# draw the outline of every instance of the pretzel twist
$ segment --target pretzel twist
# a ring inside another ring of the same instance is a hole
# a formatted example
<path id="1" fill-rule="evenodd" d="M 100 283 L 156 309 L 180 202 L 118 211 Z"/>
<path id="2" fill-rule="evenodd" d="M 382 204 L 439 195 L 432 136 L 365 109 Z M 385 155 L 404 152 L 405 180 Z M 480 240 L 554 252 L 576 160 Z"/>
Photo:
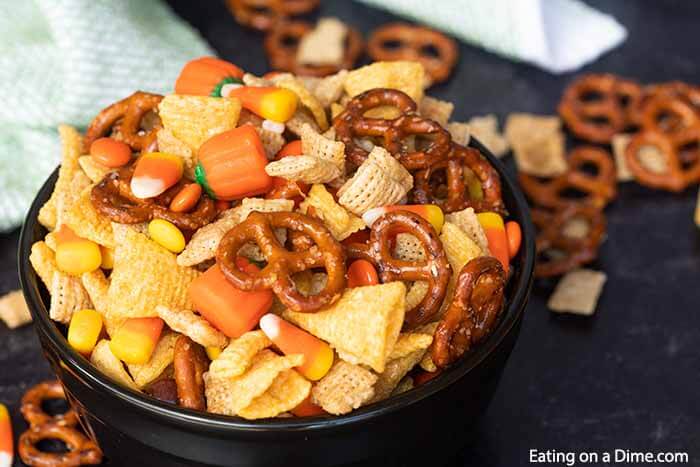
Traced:
<path id="1" fill-rule="evenodd" d="M 333 237 L 321 221 L 299 213 L 283 212 L 272 212 L 268 213 L 252 212 L 245 221 L 229 231 L 220 242 L 216 256 L 216 260 L 227 279 L 235 286 L 243 290 L 256 290 L 271 289 L 290 310 L 302 312 L 313 312 L 336 301 L 345 287 L 345 255 L 341 246 Z M 304 296 L 296 289 L 292 276 L 297 273 L 313 268 L 325 268 L 328 278 L 325 288 L 315 295 Z M 241 271 L 236 265 L 235 261 L 240 248 L 251 242 L 257 244 L 268 264 L 256 274 L 251 274 Z M 313 245 L 305 251 L 289 251 L 280 244 L 273 232 L 273 228 L 284 228 L 305 234 L 313 241 Z"/>
<path id="2" fill-rule="evenodd" d="M 142 151 L 146 152 L 155 150 L 157 146 L 156 133 L 161 126 L 160 121 L 148 130 L 141 129 L 143 117 L 150 111 L 157 111 L 157 107 L 164 96 L 138 91 L 128 97 L 113 104 L 104 109 L 93 119 L 86 132 L 84 140 L 84 151 L 88 152 L 91 145 L 95 140 L 116 131 L 117 139 L 121 139 L 135 151 Z"/>
<path id="3" fill-rule="evenodd" d="M 687 145 L 700 143 L 700 124 L 689 128 L 676 130 L 670 135 L 653 130 L 639 132 L 631 139 L 625 151 L 625 159 L 628 169 L 639 183 L 652 188 L 661 189 L 677 192 L 681 192 L 691 185 L 700 182 L 700 159 L 696 152 L 692 152 L 690 157 L 684 155 L 682 148 Z M 665 159 L 665 170 L 657 172 L 644 165 L 639 158 L 640 150 L 647 146 L 654 146 Z"/>
<path id="4" fill-rule="evenodd" d="M 227 0 L 228 7 L 234 15 L 235 19 L 241 24 L 262 31 L 267 31 L 287 17 L 305 14 L 313 10 L 318 7 L 320 0 Z"/>
<path id="5" fill-rule="evenodd" d="M 66 399 L 64 389 L 59 381 L 54 380 L 40 383 L 28 390 L 21 399 L 21 412 L 26 421 L 32 426 L 38 426 L 51 423 L 61 426 L 65 426 L 74 427 L 78 422 L 77 413 L 70 407 L 65 413 L 52 416 L 46 413 L 42 407 L 43 402 L 52 399 Z"/>
<path id="6" fill-rule="evenodd" d="M 577 79 L 565 90 L 558 108 L 560 114 L 572 132 L 580 138 L 591 142 L 604 144 L 609 143 L 614 135 L 623 131 L 626 125 L 626 113 L 620 104 L 620 94 L 618 94 L 618 82 L 616 77 L 608 74 L 602 75 L 585 75 Z"/>
<path id="7" fill-rule="evenodd" d="M 445 368 L 460 358 L 463 354 L 490 334 L 503 309 L 506 274 L 500 262 L 493 257 L 483 256 L 472 259 L 462 268 L 457 279 L 454 296 L 447 311 L 435 330 L 431 353 L 432 360 L 438 368 Z"/>
<path id="8" fill-rule="evenodd" d="M 157 197 L 148 199 L 141 199 L 134 196 L 130 188 L 130 181 L 133 175 L 134 165 L 112 172 L 108 173 L 102 181 L 93 187 L 91 194 L 91 201 L 96 210 L 113 221 L 128 224 L 147 222 L 153 219 L 164 219 L 185 230 L 195 230 L 211 222 L 217 213 L 214 201 L 203 193 L 194 209 L 190 212 L 177 213 L 170 210 L 169 206 L 173 199 L 181 190 L 186 182 L 182 180 Z"/>
<path id="9" fill-rule="evenodd" d="M 325 76 L 333 74 L 343 69 L 351 69 L 362 52 L 364 45 L 362 36 L 356 29 L 348 27 L 344 54 L 340 64 L 316 65 L 298 63 L 296 57 L 299 43 L 303 36 L 310 32 L 312 28 L 310 24 L 302 21 L 285 21 L 275 26 L 265 38 L 264 45 L 271 67 L 276 70 L 287 71 L 302 76 Z"/>
<path id="10" fill-rule="evenodd" d="M 352 243 L 346 246 L 349 257 L 365 259 L 375 264 L 382 282 L 403 281 L 428 281 L 428 291 L 422 301 L 412 309 L 407 311 L 405 317 L 405 327 L 410 328 L 430 322 L 438 311 L 445 296 L 451 273 L 451 268 L 441 242 L 432 226 L 420 216 L 408 211 L 394 211 L 385 214 L 373 223 L 368 244 Z M 426 261 L 405 261 L 394 258 L 392 254 L 392 239 L 397 231 L 407 231 L 418 238 L 426 253 Z"/>
<path id="11" fill-rule="evenodd" d="M 606 230 L 605 216 L 601 210 L 591 206 L 579 204 L 572 204 L 552 212 L 536 208 L 531 210 L 531 215 L 533 222 L 539 231 L 536 238 L 536 247 L 538 254 L 535 270 L 535 277 L 552 277 L 561 275 L 593 260 L 597 257 L 598 249 L 604 238 Z M 584 220 L 587 224 L 587 232 L 582 237 L 567 235 L 566 226 L 575 219 Z M 548 253 L 554 253 L 549 258 Z"/>
<path id="12" fill-rule="evenodd" d="M 356 137 L 371 137 L 381 139 L 383 147 L 395 157 L 409 170 L 421 170 L 446 159 L 450 151 L 451 139 L 450 134 L 436 122 L 414 115 L 417 107 L 414 101 L 406 94 L 401 91 L 392 89 L 376 88 L 364 92 L 354 97 L 334 120 L 337 140 L 344 142 L 348 159 L 356 166 L 360 166 L 370 153 L 355 142 Z M 367 111 L 384 106 L 389 106 L 399 109 L 400 116 L 394 119 L 373 118 L 364 116 Z M 405 143 L 406 138 L 411 136 L 423 136 L 429 139 L 428 143 L 420 149 L 409 149 Z"/>
<path id="13" fill-rule="evenodd" d="M 456 42 L 444 34 L 429 28 L 402 23 L 391 23 L 376 29 L 369 38 L 367 47 L 369 56 L 375 61 L 390 61 L 405 60 L 416 61 L 422 64 L 433 82 L 441 82 L 448 78 L 457 60 L 458 54 Z"/>
<path id="14" fill-rule="evenodd" d="M 103 455 L 97 444 L 72 427 L 51 423 L 32 427 L 21 435 L 18 442 L 18 450 L 20 457 L 25 464 L 38 467 L 76 467 L 82 465 L 96 465 L 101 463 Z M 48 439 L 56 439 L 62 441 L 67 446 L 67 452 L 44 452 L 37 447 L 38 443 Z"/>
<path id="15" fill-rule="evenodd" d="M 616 173 L 614 165 L 609 155 L 605 150 L 590 146 L 579 146 L 572 151 L 569 157 L 569 166 L 567 172 L 548 180 L 541 180 L 536 177 L 522 173 L 518 176 L 521 187 L 526 194 L 534 203 L 544 207 L 553 208 L 559 208 L 571 204 L 586 203 L 599 208 L 603 207 L 616 196 Z M 574 190 L 583 194 L 583 198 L 570 198 L 567 194 L 567 190 Z M 592 175 L 586 172 L 585 168 L 589 166 L 595 168 L 596 174 Z"/>
<path id="16" fill-rule="evenodd" d="M 500 176 L 490 163 L 480 154 L 478 150 L 453 143 L 452 150 L 448 159 L 432 165 L 427 168 L 417 172 L 414 176 L 414 188 L 412 194 L 414 202 L 418 204 L 437 204 L 445 212 L 455 212 L 471 207 L 477 212 L 493 211 L 505 214 L 505 206 L 502 199 Z M 480 199 L 475 199 L 471 197 L 465 181 L 465 169 L 471 170 L 479 182 L 484 196 Z M 443 175 L 440 180 L 435 180 L 435 175 Z"/>

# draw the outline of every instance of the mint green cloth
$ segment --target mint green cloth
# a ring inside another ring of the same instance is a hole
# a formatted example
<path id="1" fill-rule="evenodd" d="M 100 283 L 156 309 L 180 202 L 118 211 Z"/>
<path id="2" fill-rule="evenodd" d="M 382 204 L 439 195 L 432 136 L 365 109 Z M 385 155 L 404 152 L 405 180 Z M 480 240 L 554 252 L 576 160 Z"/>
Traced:
<path id="1" fill-rule="evenodd" d="M 40 185 L 60 161 L 60 149 L 56 129 L 61 122 L 84 128 L 102 108 L 138 90 L 160 93 L 171 92 L 175 80 L 184 63 L 197 56 L 213 54 L 202 37 L 158 0 L 22 0 L 0 2 L 0 230 L 9 230 L 19 225 Z"/>
<path id="2" fill-rule="evenodd" d="M 426 23 L 451 34 L 455 37 L 512 59 L 532 63 L 553 73 L 561 73 L 575 70 L 622 43 L 627 35 L 625 28 L 611 16 L 600 12 L 577 0 L 360 0 L 366 3 L 402 15 L 421 23 Z"/>

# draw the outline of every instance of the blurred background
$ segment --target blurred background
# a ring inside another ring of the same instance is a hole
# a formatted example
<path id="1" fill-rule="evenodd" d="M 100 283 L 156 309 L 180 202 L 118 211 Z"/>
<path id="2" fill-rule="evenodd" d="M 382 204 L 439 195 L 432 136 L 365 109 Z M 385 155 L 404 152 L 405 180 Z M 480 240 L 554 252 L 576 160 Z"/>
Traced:
<path id="1" fill-rule="evenodd" d="M 700 336 L 697 314 L 700 292 L 700 236 L 692 220 L 697 194 L 696 188 L 677 194 L 653 191 L 635 184 L 620 184 L 620 197 L 607 209 L 609 235 L 592 267 L 609 275 L 595 315 L 589 317 L 553 314 L 545 306 L 555 282 L 537 280 L 519 340 L 489 411 L 449 465 L 509 466 L 528 465 L 529 450 L 592 451 L 688 451 L 691 465 L 700 465 L 700 355 L 696 349 Z M 459 59 L 448 81 L 430 87 L 427 95 L 454 102 L 453 120 L 466 121 L 476 115 L 495 114 L 502 124 L 512 111 L 554 115 L 564 88 L 580 73 L 609 72 L 645 83 L 679 80 L 694 84 L 700 82 L 700 41 L 696 40 L 700 9 L 699 2 L 672 0 L 610 2 L 587 0 L 583 3 L 608 16 L 567 15 L 565 1 L 512 1 L 496 2 L 434 2 L 434 13 L 423 17 L 473 42 L 459 42 Z M 134 75 L 102 76 L 100 82 L 114 83 L 114 89 L 83 82 L 90 93 L 80 93 L 80 79 L 52 86 L 52 61 L 27 45 L 27 62 L 41 62 L 41 84 L 9 82 L 7 67 L 0 74 L 0 97 L 11 92 L 15 99 L 5 99 L 0 115 L 0 188 L 7 231 L 0 235 L 0 294 L 18 288 L 16 266 L 17 222 L 27 198 L 33 197 L 31 177 L 48 173 L 58 158 L 48 153 L 54 143 L 44 129 L 58 115 L 81 119 L 96 112 L 94 108 L 66 108 L 57 93 L 75 94 L 99 107 L 108 94 L 130 86 Z M 168 46 L 174 56 L 201 53 L 210 47 L 216 54 L 257 75 L 270 71 L 263 47 L 264 34 L 239 26 L 222 1 L 168 0 L 169 7 L 195 30 L 178 35 L 159 24 L 148 24 L 145 28 L 157 28 L 162 43 L 153 42 L 153 47 Z M 11 331 L 0 324 L 0 401 L 10 406 L 17 434 L 26 427 L 17 410 L 20 397 L 28 387 L 51 376 L 30 326 Z M 322 0 L 320 8 L 307 18 L 334 16 L 365 34 L 388 22 L 407 19 L 430 1 L 370 1 L 384 8 L 346 0 Z M 117 55 L 134 41 L 116 20 L 117 27 L 104 26 L 109 34 L 74 36 L 66 24 L 66 34 L 77 46 Z M 158 90 L 165 76 L 182 65 L 166 67 L 158 57 L 130 52 L 123 55 L 142 60 L 133 68 L 145 70 L 139 79 Z M 74 2 L 56 2 L 42 10 L 55 20 Z M 49 99 L 57 109 L 25 112 L 39 97 Z M 12 38 L 7 28 L 3 47 L 11 51 L 22 28 L 17 26 Z M 475 41 L 522 60 L 516 61 L 473 45 Z M 45 148 L 38 157 L 21 152 L 25 147 Z M 505 155 L 504 164 L 515 174 L 513 156 Z M 40 22 L 30 17 L 25 25 L 40 28 Z M 434 420 L 415 420 L 419 423 L 440 423 L 438 413 Z M 560 46 L 573 37 L 570 48 Z M 592 62 L 576 67 L 576 60 Z"/>

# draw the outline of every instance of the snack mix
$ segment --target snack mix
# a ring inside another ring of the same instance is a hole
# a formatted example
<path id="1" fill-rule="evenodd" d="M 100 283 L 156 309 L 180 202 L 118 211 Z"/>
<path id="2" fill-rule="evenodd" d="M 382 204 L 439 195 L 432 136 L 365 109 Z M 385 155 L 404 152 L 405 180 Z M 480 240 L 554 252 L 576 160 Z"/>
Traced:
<path id="1" fill-rule="evenodd" d="M 99 112 L 83 136 L 71 127 L 62 126 L 63 158 L 53 195 L 40 211 L 39 222 L 49 230 L 44 240 L 33 244 L 30 260 L 51 295 L 50 317 L 66 326 L 68 343 L 118 384 L 185 408 L 252 419 L 346 413 L 409 389 L 455 363 L 493 331 L 503 310 L 511 260 L 520 250 L 520 225 L 508 220 L 498 173 L 477 149 L 456 143 L 447 128 L 453 105 L 423 95 L 428 76 L 421 63 L 408 61 L 379 62 L 308 82 L 292 74 L 276 72 L 258 78 L 223 60 L 205 56 L 185 64 L 171 95 L 162 96 L 139 91 Z"/>

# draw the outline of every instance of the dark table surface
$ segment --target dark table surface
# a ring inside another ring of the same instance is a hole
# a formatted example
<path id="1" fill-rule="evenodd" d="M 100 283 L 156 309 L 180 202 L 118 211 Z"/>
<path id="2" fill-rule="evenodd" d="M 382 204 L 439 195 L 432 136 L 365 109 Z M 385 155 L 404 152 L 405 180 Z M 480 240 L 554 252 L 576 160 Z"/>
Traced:
<path id="1" fill-rule="evenodd" d="M 537 284 L 528 307 L 522 332 L 490 409 L 451 466 L 505 466 L 528 465 L 529 449 L 582 452 L 627 449 L 633 451 L 687 451 L 692 465 L 700 465 L 700 332 L 698 315 L 700 299 L 700 236 L 692 221 L 696 189 L 677 195 L 653 192 L 634 185 L 621 185 L 620 196 L 607 211 L 610 230 L 599 261 L 592 266 L 609 274 L 596 314 L 590 318 L 549 313 L 545 305 L 552 283 Z M 675 79 L 700 82 L 698 66 L 700 3 L 687 1 L 599 2 L 586 2 L 617 17 L 629 30 L 628 41 L 581 72 L 612 72 L 648 83 Z M 563 89 L 573 75 L 554 76 L 528 65 L 514 63 L 465 44 L 460 46 L 460 61 L 450 81 L 430 90 L 431 95 L 456 102 L 455 119 L 494 112 L 502 119 L 512 111 L 552 114 Z M 172 7 L 198 29 L 220 55 L 257 74 L 267 70 L 259 34 L 240 29 L 219 1 L 195 2 L 188 0 L 171 0 Z M 18 400 L 28 387 L 51 376 L 31 327 L 10 332 L 0 324 L 0 401 L 10 406 L 16 432 L 25 428 L 18 411 Z M 349 0 L 325 1 L 320 14 L 337 16 L 365 33 L 396 17 Z M 18 233 L 0 235 L 0 293 L 18 288 L 15 253 Z M 438 413 L 435 420 L 415 423 L 440 423 Z"/>

